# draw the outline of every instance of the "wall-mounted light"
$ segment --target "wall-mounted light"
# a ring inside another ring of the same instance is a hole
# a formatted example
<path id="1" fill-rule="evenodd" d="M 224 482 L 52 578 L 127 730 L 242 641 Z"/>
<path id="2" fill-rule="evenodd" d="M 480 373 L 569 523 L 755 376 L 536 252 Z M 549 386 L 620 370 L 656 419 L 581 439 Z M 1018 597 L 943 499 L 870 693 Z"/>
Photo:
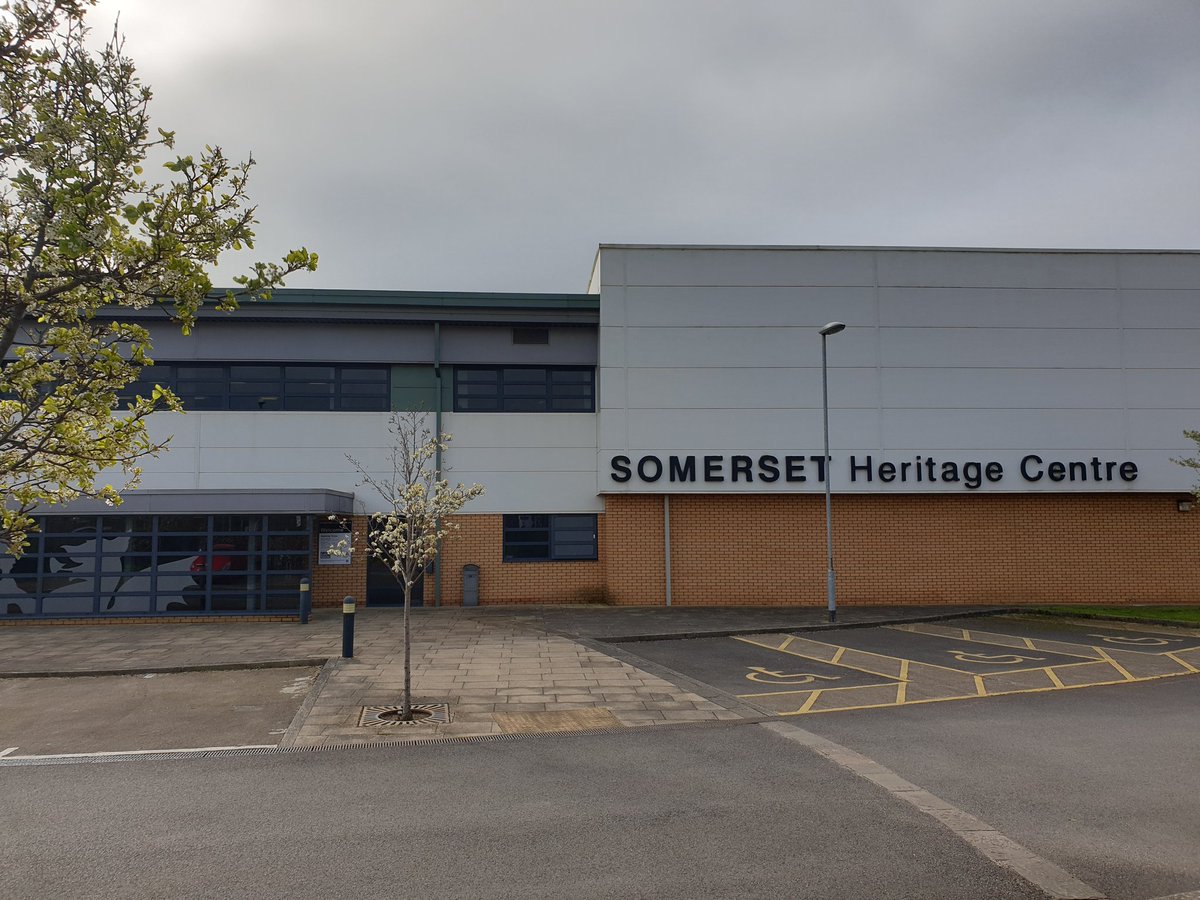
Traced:
<path id="1" fill-rule="evenodd" d="M 1177 502 L 1177 508 L 1179 512 L 1188 512 L 1192 510 L 1193 501 L 1188 499 L 1182 499 Z"/>

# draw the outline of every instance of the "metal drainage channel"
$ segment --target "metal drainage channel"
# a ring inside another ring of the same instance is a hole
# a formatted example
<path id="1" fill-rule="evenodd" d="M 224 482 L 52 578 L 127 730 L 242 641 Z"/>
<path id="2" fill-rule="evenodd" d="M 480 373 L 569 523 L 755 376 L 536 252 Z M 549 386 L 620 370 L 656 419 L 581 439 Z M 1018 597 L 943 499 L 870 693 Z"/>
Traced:
<path id="1" fill-rule="evenodd" d="M 27 759 L 15 758 L 0 758 L 0 768 L 58 765 L 91 764 L 114 762 L 220 759 L 283 755 L 301 753 L 366 750 L 395 747 L 433 747 L 448 748 L 455 745 L 472 744 L 507 743 L 530 738 L 571 737 L 630 734 L 642 729 L 623 727 L 614 727 L 449 737 L 373 741 L 369 743 L 339 744 L 299 747 L 252 747 L 209 750 L 117 753 L 89 756 L 50 756 Z M 760 717 L 751 719 L 673 723 L 651 726 L 655 732 L 735 727 L 772 721 L 775 717 Z"/>

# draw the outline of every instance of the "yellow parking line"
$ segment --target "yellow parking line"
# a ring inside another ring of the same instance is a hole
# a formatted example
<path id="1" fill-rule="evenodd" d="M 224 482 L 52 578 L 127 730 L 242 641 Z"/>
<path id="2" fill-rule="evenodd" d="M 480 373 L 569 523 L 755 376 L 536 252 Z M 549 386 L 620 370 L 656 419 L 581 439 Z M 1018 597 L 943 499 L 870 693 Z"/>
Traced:
<path id="1" fill-rule="evenodd" d="M 906 701 L 906 696 L 907 682 L 901 681 L 897 687 L 896 705 L 903 705 Z"/>
<path id="2" fill-rule="evenodd" d="M 902 682 L 905 682 L 909 680 L 908 675 L 910 663 L 910 660 L 902 658 L 899 673 L 899 677 Z"/>
<path id="3" fill-rule="evenodd" d="M 1173 651 L 1169 651 L 1162 654 L 1160 654 L 1169 658 L 1183 666 L 1193 673 L 1200 672 L 1200 669 L 1198 669 L 1186 661 L 1177 657 Z"/>
<path id="4" fill-rule="evenodd" d="M 1032 650 L 1036 650 L 1038 649 L 1034 644 L 1032 639 L 1027 637 L 1022 638 L 1027 649 Z"/>
<path id="5" fill-rule="evenodd" d="M 831 664 L 837 665 L 839 660 L 841 659 L 845 652 L 847 648 L 844 646 L 840 646 L 830 661 Z"/>
<path id="6" fill-rule="evenodd" d="M 800 713 L 808 712 L 812 707 L 823 692 L 822 690 L 815 690 L 811 695 L 797 712 Z"/>
<path id="7" fill-rule="evenodd" d="M 814 689 L 811 688 L 793 690 L 747 694 L 743 694 L 735 695 L 739 698 L 746 698 L 780 696 L 806 693 Z M 850 691 L 876 687 L 885 687 L 897 683 L 894 681 L 889 681 L 873 685 L 853 685 L 838 687 L 819 689 L 824 692 Z"/>
<path id="8" fill-rule="evenodd" d="M 991 697 L 1087 688 L 1091 687 L 1110 686 L 1180 677 L 1184 677 L 1190 673 L 1178 673 L 1150 676 L 1128 680 L 1105 681 L 1075 685 L 1065 685 L 1061 688 L 1053 687 L 1029 688 L 993 692 L 982 696 Z M 858 706 L 828 707 L 817 710 L 806 710 L 807 714 L 821 714 L 840 711 L 895 708 L 897 704 L 893 702 Z M 978 699 L 976 694 L 965 694 L 912 700 L 908 700 L 902 705 L 916 705 L 963 700 Z M 798 715 L 798 711 L 777 714 L 782 717 Z"/>
<path id="9" fill-rule="evenodd" d="M 978 697 L 979 696 L 987 696 L 988 693 L 983 680 L 983 676 L 979 675 L 975 675 L 974 680 Z"/>
<path id="10" fill-rule="evenodd" d="M 829 659 L 810 654 L 803 653 L 795 650 L 783 649 L 760 643 L 744 637 L 735 636 L 733 639 L 766 649 L 778 651 L 801 658 L 826 664 L 831 664 Z M 837 662 L 839 667 L 853 670 L 892 680 L 897 677 L 893 672 L 883 672 L 847 664 L 843 662 Z M 899 662 L 898 658 L 885 656 L 881 654 L 876 654 L 869 651 L 855 651 L 865 654 Z M 854 649 L 814 641 L 813 643 L 830 648 L 836 647 L 843 652 L 847 649 Z"/>
<path id="11" fill-rule="evenodd" d="M 1103 658 L 1107 661 L 1123 675 L 1126 680 L 1138 680 L 1105 650 L 1099 647 L 1095 647 L 1094 649 L 1101 654 Z"/>
<path id="12" fill-rule="evenodd" d="M 1045 667 L 1045 671 L 1052 682 L 1057 688 L 1063 688 L 1066 687 L 1055 672 L 1053 667 Z"/>

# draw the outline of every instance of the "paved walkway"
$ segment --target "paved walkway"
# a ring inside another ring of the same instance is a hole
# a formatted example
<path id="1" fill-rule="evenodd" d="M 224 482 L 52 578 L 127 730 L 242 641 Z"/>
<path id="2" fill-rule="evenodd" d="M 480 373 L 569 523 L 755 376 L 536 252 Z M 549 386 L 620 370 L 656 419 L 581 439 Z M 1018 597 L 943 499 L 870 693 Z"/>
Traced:
<path id="1" fill-rule="evenodd" d="M 414 610 L 412 667 L 414 704 L 448 704 L 449 723 L 360 725 L 364 707 L 400 705 L 403 681 L 402 613 L 398 610 L 370 609 L 356 613 L 355 659 L 341 661 L 341 616 L 339 611 L 318 611 L 310 625 L 237 623 L 192 625 L 76 626 L 0 628 L 0 675 L 105 674 L 330 661 L 283 740 L 286 745 L 303 746 L 625 726 L 737 719 L 754 713 L 712 691 L 705 696 L 616 658 L 592 638 L 715 633 L 821 627 L 826 613 L 819 609 L 629 609 L 602 607 L 489 607 Z M 894 621 L 970 611 L 945 607 L 848 608 L 839 612 L 844 625 Z"/>

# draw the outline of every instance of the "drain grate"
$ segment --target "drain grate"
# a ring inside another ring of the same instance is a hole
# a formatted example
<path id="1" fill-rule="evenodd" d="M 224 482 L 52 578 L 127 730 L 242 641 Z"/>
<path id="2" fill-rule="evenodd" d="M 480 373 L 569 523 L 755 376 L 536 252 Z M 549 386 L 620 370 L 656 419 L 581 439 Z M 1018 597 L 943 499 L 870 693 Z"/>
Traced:
<path id="1" fill-rule="evenodd" d="M 399 717 L 403 708 L 399 706 L 364 706 L 360 715 L 359 726 L 395 726 L 410 727 L 418 725 L 441 725 L 450 723 L 449 705 L 445 703 L 411 704 L 413 719 L 409 721 L 402 721 Z"/>

